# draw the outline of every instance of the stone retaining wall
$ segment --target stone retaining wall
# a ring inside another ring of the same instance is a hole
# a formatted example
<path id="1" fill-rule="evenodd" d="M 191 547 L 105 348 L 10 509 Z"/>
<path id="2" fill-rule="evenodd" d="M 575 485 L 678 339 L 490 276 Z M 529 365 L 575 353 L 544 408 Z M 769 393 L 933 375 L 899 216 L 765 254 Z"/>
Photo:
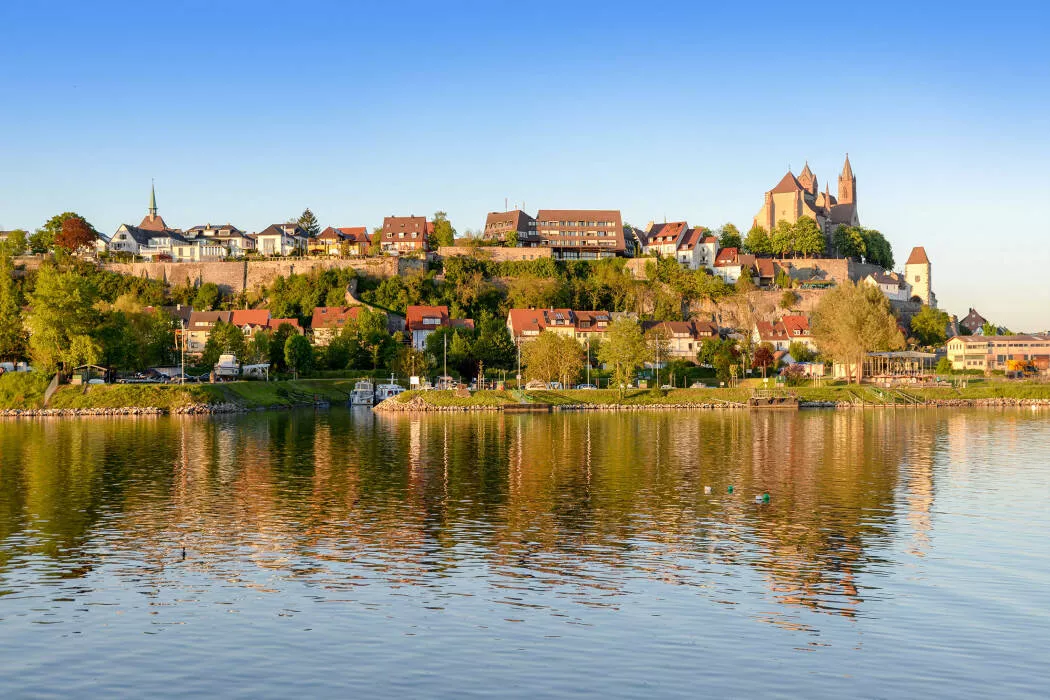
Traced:
<path id="1" fill-rule="evenodd" d="M 161 262 L 105 263 L 102 268 L 113 272 L 162 281 L 170 285 L 216 283 L 225 294 L 234 294 L 268 285 L 277 277 L 329 269 L 352 269 L 372 277 L 384 278 L 401 275 L 410 270 L 423 269 L 425 264 L 422 260 L 391 257 L 369 258 L 296 258 L 265 260 L 241 260 L 202 262 Z"/>

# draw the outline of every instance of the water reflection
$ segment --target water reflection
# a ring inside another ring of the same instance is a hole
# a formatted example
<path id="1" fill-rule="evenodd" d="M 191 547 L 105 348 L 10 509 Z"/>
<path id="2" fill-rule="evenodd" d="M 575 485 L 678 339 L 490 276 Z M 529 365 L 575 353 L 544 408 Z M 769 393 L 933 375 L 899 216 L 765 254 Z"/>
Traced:
<path id="1" fill-rule="evenodd" d="M 541 609 L 573 619 L 579 606 L 616 608 L 623 597 L 654 581 L 692 588 L 697 596 L 735 606 L 759 594 L 774 602 L 762 618 L 797 630 L 811 625 L 789 611 L 798 609 L 851 618 L 865 613 L 867 600 L 879 596 L 878 572 L 896 541 L 918 558 L 929 550 L 937 485 L 936 454 L 956 452 L 973 419 L 967 413 L 804 412 L 794 415 L 707 414 L 593 415 L 375 416 L 366 410 L 272 413 L 216 419 L 156 418 L 0 422 L 0 589 L 12 596 L 50 585 L 79 592 L 100 568 L 148 596 L 171 584 L 219 585 L 279 593 L 292 580 L 310 587 L 320 600 L 351 601 L 361 586 L 424 590 L 429 605 L 440 608 L 447 596 L 478 595 L 511 609 Z M 1020 412 L 1006 418 L 1007 435 L 1019 433 L 1030 417 Z M 754 494 L 772 493 L 770 505 L 755 505 Z"/>

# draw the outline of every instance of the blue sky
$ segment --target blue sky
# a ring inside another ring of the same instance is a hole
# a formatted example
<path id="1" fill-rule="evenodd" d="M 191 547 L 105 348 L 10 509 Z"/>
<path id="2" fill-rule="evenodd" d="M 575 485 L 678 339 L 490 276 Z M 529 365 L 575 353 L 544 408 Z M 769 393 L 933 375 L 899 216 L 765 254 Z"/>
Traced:
<path id="1" fill-rule="evenodd" d="M 768 190 L 790 165 L 797 174 L 807 159 L 821 182 L 834 182 L 848 151 L 857 177 L 861 223 L 886 233 L 901 264 L 914 244 L 927 246 L 940 305 L 962 317 L 970 306 L 1015 329 L 1050 329 L 1050 211 L 1050 42 L 1045 41 L 1050 11 L 1038 3 L 915 3 L 827 4 L 563 3 L 458 2 L 340 3 L 332 2 L 0 3 L 0 228 L 35 228 L 54 213 L 75 209 L 106 233 L 144 215 L 151 177 L 156 179 L 160 211 L 169 224 L 182 227 L 223 220 L 252 231 L 312 208 L 324 225 L 380 225 L 383 215 L 446 211 L 459 231 L 483 225 L 485 213 L 524 201 L 525 208 L 621 208 L 626 221 L 678 220 L 715 227 L 729 220 L 746 230 Z"/>

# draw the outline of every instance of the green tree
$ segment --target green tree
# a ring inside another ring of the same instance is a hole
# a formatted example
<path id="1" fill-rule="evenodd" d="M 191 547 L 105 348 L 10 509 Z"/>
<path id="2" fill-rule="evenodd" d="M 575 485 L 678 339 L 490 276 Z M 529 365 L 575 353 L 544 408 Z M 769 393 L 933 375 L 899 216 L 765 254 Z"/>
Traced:
<path id="1" fill-rule="evenodd" d="M 88 341 L 99 325 L 99 314 L 94 307 L 98 294 L 92 280 L 73 271 L 61 271 L 52 265 L 43 265 L 38 271 L 34 290 L 29 300 L 30 311 L 26 318 L 26 327 L 29 333 L 29 351 L 34 364 L 38 370 L 47 371 L 55 369 L 60 363 L 79 364 L 91 345 Z"/>
<path id="2" fill-rule="evenodd" d="M 726 223 L 720 228 L 719 248 L 731 248 L 729 247 L 741 248 L 742 244 L 740 233 L 738 228 L 733 223 Z"/>
<path id="3" fill-rule="evenodd" d="M 935 368 L 935 373 L 941 375 L 947 375 L 952 374 L 953 370 L 952 364 L 947 356 L 944 356 L 939 359 Z"/>
<path id="4" fill-rule="evenodd" d="M 284 322 L 279 325 L 272 335 L 269 346 L 270 354 L 269 360 L 271 367 L 274 371 L 283 371 L 287 369 L 284 350 L 287 339 L 291 336 L 297 334 L 295 327 L 291 323 Z"/>
<path id="5" fill-rule="evenodd" d="M 301 374 L 310 370 L 313 362 L 313 350 L 311 345 L 304 335 L 294 334 L 286 338 L 284 349 L 285 361 L 288 367 L 292 369 L 296 378 Z"/>
<path id="6" fill-rule="evenodd" d="M 396 350 L 396 344 L 388 329 L 388 322 L 386 314 L 363 308 L 354 324 L 356 328 L 358 344 L 367 355 L 372 365 L 372 369 L 376 369 L 390 360 Z"/>
<path id="7" fill-rule="evenodd" d="M 844 257 L 851 258 L 859 261 L 864 259 L 867 251 L 863 231 L 858 227 L 848 227 L 840 224 L 835 230 L 833 237 L 833 245 L 838 254 Z"/>
<path id="8" fill-rule="evenodd" d="M 719 380 L 723 382 L 729 381 L 731 377 L 730 368 L 737 360 L 739 353 L 735 340 L 730 339 L 709 338 L 703 341 L 697 355 L 697 360 L 699 364 L 713 367 Z"/>
<path id="9" fill-rule="evenodd" d="M 9 232 L 5 240 L 0 245 L 0 255 L 3 255 L 5 250 L 7 255 L 14 256 L 23 254 L 28 249 L 28 240 L 29 234 L 24 230 L 18 229 Z"/>
<path id="10" fill-rule="evenodd" d="M 982 335 L 987 337 L 990 336 L 996 336 L 1000 335 L 1000 331 L 999 327 L 994 324 L 990 322 L 986 321 L 982 326 Z"/>
<path id="11" fill-rule="evenodd" d="M 527 378 L 540 380 L 547 384 L 556 380 L 561 382 L 563 386 L 570 386 L 583 367 L 583 348 L 575 339 L 549 330 L 545 330 L 522 346 L 522 362 Z"/>
<path id="12" fill-rule="evenodd" d="M 476 336 L 472 349 L 475 358 L 489 368 L 509 369 L 513 368 L 516 360 L 516 347 L 511 337 L 504 320 L 491 314 L 486 313 L 478 320 Z"/>
<path id="13" fill-rule="evenodd" d="M 861 233 L 864 238 L 865 256 L 865 262 L 871 264 L 878 265 L 888 270 L 894 268 L 894 259 L 891 246 L 887 239 L 877 230 L 860 228 Z"/>
<path id="14" fill-rule="evenodd" d="M 320 225 L 314 213 L 307 207 L 297 220 L 298 225 L 307 233 L 310 238 L 316 237 L 320 232 Z"/>
<path id="15" fill-rule="evenodd" d="M 425 375 L 430 367 L 430 363 L 425 353 L 410 346 L 403 345 L 397 349 L 395 360 L 392 367 L 397 373 L 408 377 Z"/>
<path id="16" fill-rule="evenodd" d="M 24 356 L 26 337 L 21 315 L 21 302 L 19 291 L 14 282 L 13 275 L 14 271 L 10 256 L 6 247 L 0 250 L 0 359 L 7 360 L 16 360 Z"/>
<path id="17" fill-rule="evenodd" d="M 743 244 L 745 249 L 752 254 L 759 256 L 768 256 L 773 254 L 772 242 L 768 231 L 756 223 L 749 231 Z"/>
<path id="18" fill-rule="evenodd" d="M 782 294 L 779 303 L 780 308 L 790 309 L 798 302 L 798 294 L 792 290 L 786 289 Z"/>
<path id="19" fill-rule="evenodd" d="M 215 309 L 221 300 L 221 292 L 217 284 L 208 282 L 201 285 L 197 290 L 192 303 L 193 308 L 197 311 L 211 311 Z"/>
<path id="20" fill-rule="evenodd" d="M 432 222 L 433 230 L 428 247 L 433 250 L 440 246 L 451 246 L 455 245 L 456 230 L 448 219 L 445 211 L 438 211 L 434 213 Z"/>
<path id="21" fill-rule="evenodd" d="M 794 254 L 795 250 L 795 226 L 785 220 L 779 220 L 771 236 L 770 250 L 772 254 L 784 257 Z"/>
<path id="22" fill-rule="evenodd" d="M 739 294 L 746 294 L 755 290 L 756 286 L 754 282 L 752 267 L 746 266 L 741 269 L 740 275 L 734 285 L 735 291 Z"/>
<path id="23" fill-rule="evenodd" d="M 623 398 L 626 385 L 630 383 L 637 369 L 650 359 L 649 347 L 644 337 L 640 326 L 637 321 L 629 317 L 621 317 L 612 323 L 607 330 L 599 351 L 599 361 L 612 369 L 614 379 L 617 385 L 619 397 Z"/>
<path id="24" fill-rule="evenodd" d="M 789 346 L 788 351 L 789 354 L 795 362 L 811 362 L 814 358 L 814 354 L 805 343 L 798 341 L 792 341 Z"/>
<path id="25" fill-rule="evenodd" d="M 912 319 L 910 325 L 911 332 L 923 346 L 943 346 L 947 339 L 947 329 L 950 322 L 949 316 L 946 312 L 924 305 Z"/>
<path id="26" fill-rule="evenodd" d="M 202 354 L 202 363 L 209 366 L 214 365 L 222 354 L 232 354 L 242 361 L 246 354 L 246 342 L 243 331 L 234 324 L 224 322 L 220 320 L 211 329 Z"/>
<path id="27" fill-rule="evenodd" d="M 847 281 L 826 292 L 813 313 L 811 327 L 814 338 L 824 355 L 846 365 L 848 374 L 856 377 L 858 383 L 862 380 L 864 359 L 868 352 L 895 350 L 903 347 L 904 341 L 887 299 L 877 288 L 857 285 Z"/>
<path id="28" fill-rule="evenodd" d="M 796 253 L 806 256 L 816 256 L 824 254 L 826 247 L 826 241 L 823 233 L 816 221 L 808 216 L 804 216 L 793 225 L 793 248 Z"/>
<path id="29" fill-rule="evenodd" d="M 256 330 L 246 348 L 245 361 L 249 364 L 270 363 L 271 347 L 273 339 L 273 332 L 268 330 Z"/>

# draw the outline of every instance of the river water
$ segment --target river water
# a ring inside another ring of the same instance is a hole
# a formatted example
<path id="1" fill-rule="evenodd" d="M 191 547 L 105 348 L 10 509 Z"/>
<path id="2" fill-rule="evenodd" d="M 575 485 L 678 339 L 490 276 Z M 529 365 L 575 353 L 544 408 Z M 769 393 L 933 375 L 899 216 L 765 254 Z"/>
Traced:
<path id="1" fill-rule="evenodd" d="M 374 416 L 370 411 L 328 410 L 213 417 L 162 417 L 0 421 L 0 696 L 219 695 L 237 697 L 745 697 L 1047 697 L 1050 638 L 1050 413 L 1025 410 L 804 411 L 791 415 L 699 412 L 610 414 Z"/>

